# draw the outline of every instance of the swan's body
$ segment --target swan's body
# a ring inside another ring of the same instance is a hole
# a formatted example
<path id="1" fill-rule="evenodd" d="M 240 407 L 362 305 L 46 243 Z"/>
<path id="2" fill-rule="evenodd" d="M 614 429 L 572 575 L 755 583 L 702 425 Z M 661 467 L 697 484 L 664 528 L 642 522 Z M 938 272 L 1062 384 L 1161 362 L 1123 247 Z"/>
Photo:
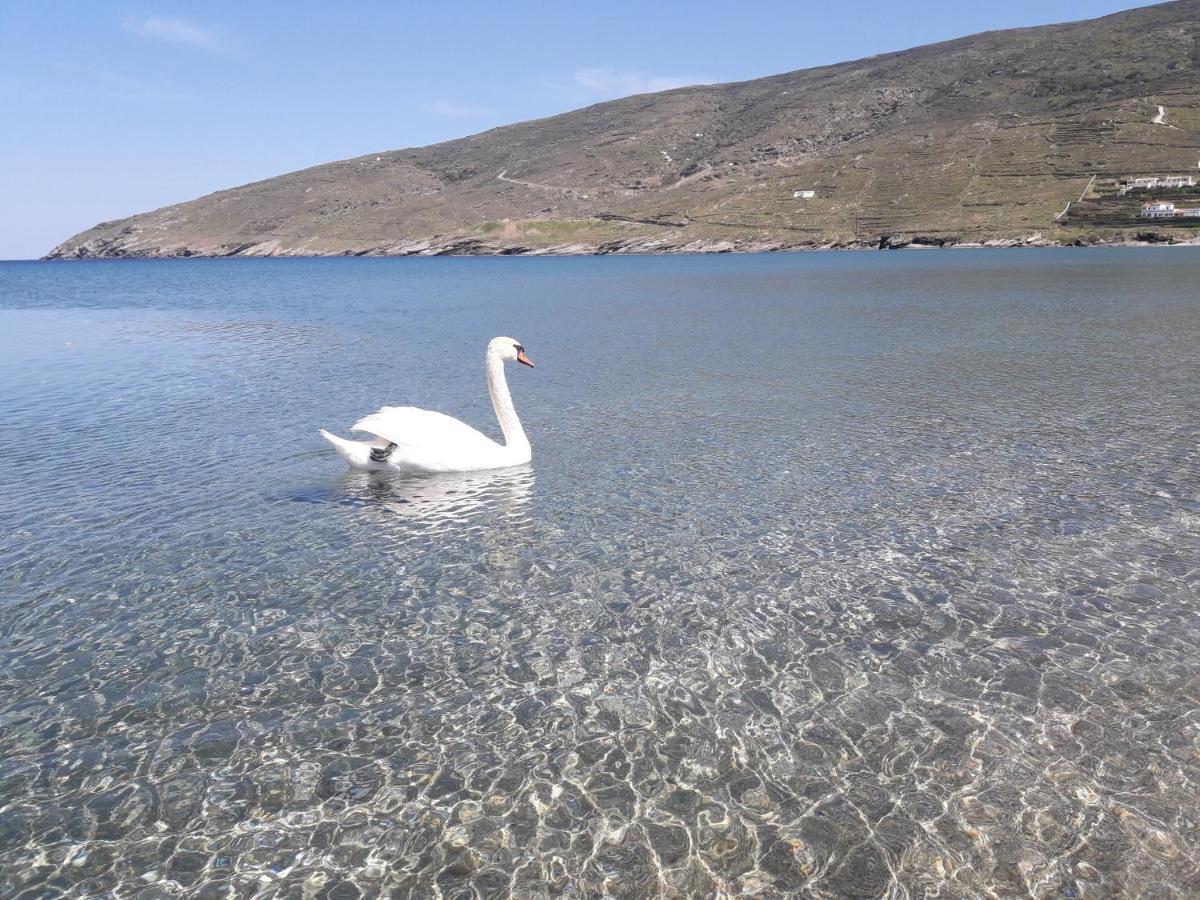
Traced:
<path id="1" fill-rule="evenodd" d="M 361 469 L 427 473 L 465 472 L 500 468 L 528 463 L 531 459 L 531 447 L 515 411 L 504 373 L 504 363 L 511 360 L 532 366 L 519 342 L 507 337 L 497 337 L 487 344 L 486 373 L 488 389 L 505 441 L 500 444 L 465 423 L 444 414 L 409 406 L 385 407 L 355 423 L 351 429 L 374 435 L 371 441 L 346 440 L 321 429 L 321 433 L 350 466 Z"/>

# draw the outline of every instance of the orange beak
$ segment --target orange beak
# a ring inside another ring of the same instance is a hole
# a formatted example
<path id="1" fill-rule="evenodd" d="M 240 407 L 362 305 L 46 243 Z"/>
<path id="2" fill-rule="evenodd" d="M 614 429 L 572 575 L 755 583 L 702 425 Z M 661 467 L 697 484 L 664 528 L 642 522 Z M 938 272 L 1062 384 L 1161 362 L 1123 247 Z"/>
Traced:
<path id="1" fill-rule="evenodd" d="M 523 350 L 518 353 L 517 358 L 518 362 L 531 368 L 534 368 L 534 364 L 527 356 Z"/>

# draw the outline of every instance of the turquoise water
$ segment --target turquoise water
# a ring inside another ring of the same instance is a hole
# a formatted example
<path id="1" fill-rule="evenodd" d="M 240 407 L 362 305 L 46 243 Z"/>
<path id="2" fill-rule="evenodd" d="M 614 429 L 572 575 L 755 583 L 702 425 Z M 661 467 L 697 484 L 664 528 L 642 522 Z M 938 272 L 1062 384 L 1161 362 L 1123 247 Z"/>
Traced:
<path id="1" fill-rule="evenodd" d="M 1198 732 L 1200 545 L 1200 251 L 1097 249 L 653 258 L 185 261 L 0 265 L 0 896 L 617 896 L 1166 897 L 1200 893 Z M 535 455 L 531 466 L 494 474 L 418 479 L 348 473 L 316 429 L 339 431 L 385 402 L 429 406 L 498 434 L 483 385 L 482 348 L 497 333 L 519 338 L 539 367 L 508 374 Z"/>

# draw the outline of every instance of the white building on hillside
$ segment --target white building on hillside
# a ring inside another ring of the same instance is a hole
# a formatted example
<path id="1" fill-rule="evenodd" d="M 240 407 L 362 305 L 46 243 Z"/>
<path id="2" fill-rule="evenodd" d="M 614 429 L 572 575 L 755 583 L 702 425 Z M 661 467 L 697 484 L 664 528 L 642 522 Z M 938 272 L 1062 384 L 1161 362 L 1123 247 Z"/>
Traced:
<path id="1" fill-rule="evenodd" d="M 808 189 L 806 190 L 797 190 L 793 191 L 793 199 L 810 199 L 815 197 L 815 190 Z"/>
<path id="2" fill-rule="evenodd" d="M 1172 202 L 1156 201 L 1143 204 L 1139 215 L 1143 218 L 1152 219 L 1172 218 L 1176 217 L 1176 207 Z"/>
<path id="3" fill-rule="evenodd" d="M 1135 190 L 1147 190 L 1159 188 L 1169 188 L 1192 187 L 1196 184 L 1194 176 L 1177 175 L 1157 176 L 1144 176 L 1136 177 L 1125 185 L 1124 191 Z"/>

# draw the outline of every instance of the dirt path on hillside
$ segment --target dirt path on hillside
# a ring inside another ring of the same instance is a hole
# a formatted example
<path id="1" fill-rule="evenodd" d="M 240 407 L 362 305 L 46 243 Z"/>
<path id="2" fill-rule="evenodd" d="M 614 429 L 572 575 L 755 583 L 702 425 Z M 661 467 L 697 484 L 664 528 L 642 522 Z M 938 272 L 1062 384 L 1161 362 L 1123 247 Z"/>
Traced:
<path id="1" fill-rule="evenodd" d="M 497 180 L 537 189 L 563 193 L 573 193 L 574 189 L 543 184 L 510 178 L 506 174 L 507 170 L 503 170 L 496 175 Z"/>

